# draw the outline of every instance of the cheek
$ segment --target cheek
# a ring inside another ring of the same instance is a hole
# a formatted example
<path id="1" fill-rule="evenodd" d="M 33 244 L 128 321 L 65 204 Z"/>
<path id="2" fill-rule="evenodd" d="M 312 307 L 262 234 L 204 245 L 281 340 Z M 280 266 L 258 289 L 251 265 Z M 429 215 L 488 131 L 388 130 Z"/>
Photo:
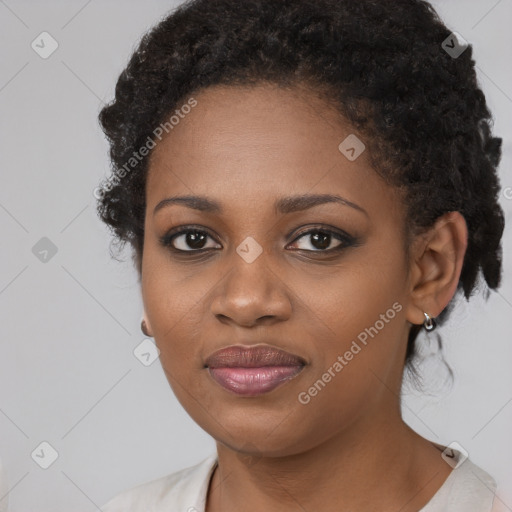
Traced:
<path id="1" fill-rule="evenodd" d="M 201 368 L 202 342 L 204 335 L 202 331 L 201 324 L 207 314 L 205 307 L 205 298 L 217 280 L 202 271 L 201 276 L 197 277 L 198 272 L 183 265 L 171 264 L 164 251 L 147 248 L 147 252 L 144 256 L 143 272 L 141 281 L 144 306 L 156 343 L 160 351 L 160 359 L 165 370 L 177 375 L 193 368 Z"/>
<path id="2" fill-rule="evenodd" d="M 361 417 L 371 410 L 376 410 L 394 396 L 389 390 L 394 388 L 394 384 L 400 373 L 402 365 L 404 308 L 401 300 L 400 289 L 388 281 L 393 275 L 380 272 L 355 274 L 339 280 L 337 291 L 331 291 L 323 297 L 318 296 L 317 308 L 311 316 L 314 320 L 321 317 L 323 325 L 328 325 L 329 340 L 316 337 L 310 372 L 305 376 L 295 397 L 301 408 L 296 413 L 303 430 L 301 438 L 310 439 L 310 434 L 314 433 L 317 442 L 334 434 L 340 429 Z M 379 290 L 379 284 L 384 291 Z"/>
<path id="3" fill-rule="evenodd" d="M 206 313 L 203 308 L 204 298 L 208 283 L 192 279 L 175 279 L 179 273 L 161 270 L 146 274 L 143 284 L 145 309 L 150 322 L 155 341 L 160 351 L 160 363 L 167 379 L 177 399 L 193 418 L 196 418 L 198 402 L 203 402 L 201 389 L 204 376 L 203 361 L 204 349 L 202 342 L 204 335 L 201 323 Z"/>
<path id="4" fill-rule="evenodd" d="M 317 275 L 294 272 L 295 276 L 290 276 L 295 295 L 300 298 L 300 303 L 305 304 L 304 313 L 310 317 L 308 322 L 303 320 L 303 324 L 317 329 L 317 342 L 323 341 L 334 350 L 349 349 L 345 346 L 359 335 L 377 324 L 380 338 L 391 338 L 397 341 L 402 330 L 403 317 L 399 314 L 404 308 L 406 276 L 406 271 L 404 254 L 400 252 L 401 245 L 397 242 L 387 244 L 374 242 L 356 250 L 339 265 L 327 273 L 321 270 L 316 271 Z"/>
<path id="5" fill-rule="evenodd" d="M 373 399 L 382 387 L 381 381 L 398 376 L 402 366 L 402 352 L 404 348 L 405 280 L 406 272 L 404 256 L 400 251 L 398 242 L 395 249 L 385 253 L 382 246 L 359 252 L 359 257 L 348 263 L 328 280 L 328 287 L 315 286 L 313 280 L 304 283 L 308 305 L 302 325 L 307 325 L 308 336 L 315 341 L 310 350 L 313 355 L 312 371 L 302 391 L 306 393 L 304 400 L 314 402 L 315 414 L 322 414 L 323 409 L 354 411 L 366 400 Z"/>

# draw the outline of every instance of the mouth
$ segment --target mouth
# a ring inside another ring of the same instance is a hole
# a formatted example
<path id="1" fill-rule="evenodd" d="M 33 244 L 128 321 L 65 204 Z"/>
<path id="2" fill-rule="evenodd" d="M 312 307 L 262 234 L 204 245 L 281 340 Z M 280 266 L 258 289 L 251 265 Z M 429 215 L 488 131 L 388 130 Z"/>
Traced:
<path id="1" fill-rule="evenodd" d="M 238 395 L 255 396 L 269 392 L 293 378 L 301 372 L 307 363 L 303 358 L 285 351 L 267 345 L 247 346 L 234 345 L 217 351 L 207 358 L 205 364 L 209 371 L 210 376 L 225 389 Z"/>

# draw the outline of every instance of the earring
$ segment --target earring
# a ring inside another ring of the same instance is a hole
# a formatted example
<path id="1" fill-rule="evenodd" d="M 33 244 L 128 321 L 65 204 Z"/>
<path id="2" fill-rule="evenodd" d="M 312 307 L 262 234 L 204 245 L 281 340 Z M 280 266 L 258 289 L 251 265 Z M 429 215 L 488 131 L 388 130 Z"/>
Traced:
<path id="1" fill-rule="evenodd" d="M 145 320 L 143 319 L 141 322 L 141 330 L 143 333 L 145 335 L 149 337 L 150 337 Z"/>
<path id="2" fill-rule="evenodd" d="M 427 331 L 431 331 L 435 329 L 436 325 L 435 319 L 429 315 L 427 314 L 429 313 L 424 312 L 425 320 L 423 324 L 424 326 Z"/>

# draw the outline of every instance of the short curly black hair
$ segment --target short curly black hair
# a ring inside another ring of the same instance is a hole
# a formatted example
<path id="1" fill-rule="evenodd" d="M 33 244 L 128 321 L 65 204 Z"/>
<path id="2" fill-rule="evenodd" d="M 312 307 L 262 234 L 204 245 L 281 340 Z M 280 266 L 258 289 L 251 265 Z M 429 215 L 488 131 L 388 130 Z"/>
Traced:
<path id="1" fill-rule="evenodd" d="M 305 86 L 322 95 L 364 136 L 374 169 L 389 183 L 405 191 L 404 201 L 409 221 L 405 231 L 410 235 L 431 226 L 439 216 L 450 211 L 462 212 L 468 227 L 468 243 L 457 291 L 462 291 L 468 301 L 476 287 L 480 270 L 490 289 L 499 288 L 501 277 L 501 238 L 504 227 L 504 214 L 498 202 L 500 187 L 497 169 L 501 156 L 501 138 L 492 136 L 492 117 L 477 81 L 471 44 L 459 56 L 449 53 L 446 46 L 455 47 L 454 37 L 428 2 L 417 0 L 191 0 L 182 4 L 146 33 L 117 81 L 114 100 L 100 111 L 99 120 L 109 142 L 113 174 L 98 189 L 98 215 L 111 229 L 121 247 L 129 241 L 137 269 L 141 274 L 146 202 L 145 185 L 149 155 L 140 156 L 138 151 L 155 138 L 154 129 L 164 123 L 175 109 L 200 90 L 214 85 L 249 86 L 264 82 L 284 87 Z M 413 325 L 409 334 L 406 362 L 410 363 L 415 353 L 414 342 L 422 326 Z M 436 320 L 442 323 L 450 311 L 448 306 Z"/>

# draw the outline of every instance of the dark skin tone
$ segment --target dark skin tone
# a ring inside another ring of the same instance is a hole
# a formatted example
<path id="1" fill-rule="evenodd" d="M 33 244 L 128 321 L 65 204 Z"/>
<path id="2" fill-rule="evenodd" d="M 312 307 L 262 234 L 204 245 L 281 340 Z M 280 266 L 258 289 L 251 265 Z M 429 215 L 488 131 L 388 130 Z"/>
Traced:
<path id="1" fill-rule="evenodd" d="M 196 94 L 197 106 L 158 144 L 151 154 L 146 194 L 147 203 L 141 283 L 147 328 L 161 350 L 160 360 L 173 391 L 190 416 L 216 440 L 219 464 L 209 485 L 206 512 L 229 512 L 237 510 L 418 512 L 438 490 L 451 472 L 437 447 L 411 430 L 402 420 L 399 399 L 408 334 L 411 324 L 423 324 L 425 311 L 435 318 L 446 306 L 456 291 L 467 242 L 467 225 L 459 212 L 446 213 L 426 232 L 413 238 L 407 256 L 404 235 L 406 212 L 397 189 L 386 184 L 370 166 L 367 149 L 352 163 L 339 152 L 338 145 L 354 130 L 332 106 L 304 87 L 285 90 L 268 84 L 254 87 L 211 87 Z M 216 384 L 205 367 L 205 358 L 219 348 L 240 343 L 251 345 L 267 343 L 303 357 L 308 363 L 298 375 L 265 395 L 242 398 Z M 309 389 L 350 347 L 353 340 L 397 303 L 402 307 L 351 361 L 305 405 L 297 396 Z M 336 194 L 358 206 L 330 202 L 288 213 L 275 212 L 273 203 L 281 197 L 304 194 Z M 219 202 L 220 212 L 199 211 L 181 204 L 167 205 L 154 213 L 155 206 L 166 197 L 201 195 Z M 202 243 L 191 244 L 185 233 L 173 240 L 174 252 L 158 240 L 173 228 L 188 225 L 207 233 Z M 252 237 L 264 251 L 249 264 L 235 250 L 248 237 Z M 308 231 L 314 228 L 349 234 L 344 241 L 328 235 L 323 246 Z"/>

